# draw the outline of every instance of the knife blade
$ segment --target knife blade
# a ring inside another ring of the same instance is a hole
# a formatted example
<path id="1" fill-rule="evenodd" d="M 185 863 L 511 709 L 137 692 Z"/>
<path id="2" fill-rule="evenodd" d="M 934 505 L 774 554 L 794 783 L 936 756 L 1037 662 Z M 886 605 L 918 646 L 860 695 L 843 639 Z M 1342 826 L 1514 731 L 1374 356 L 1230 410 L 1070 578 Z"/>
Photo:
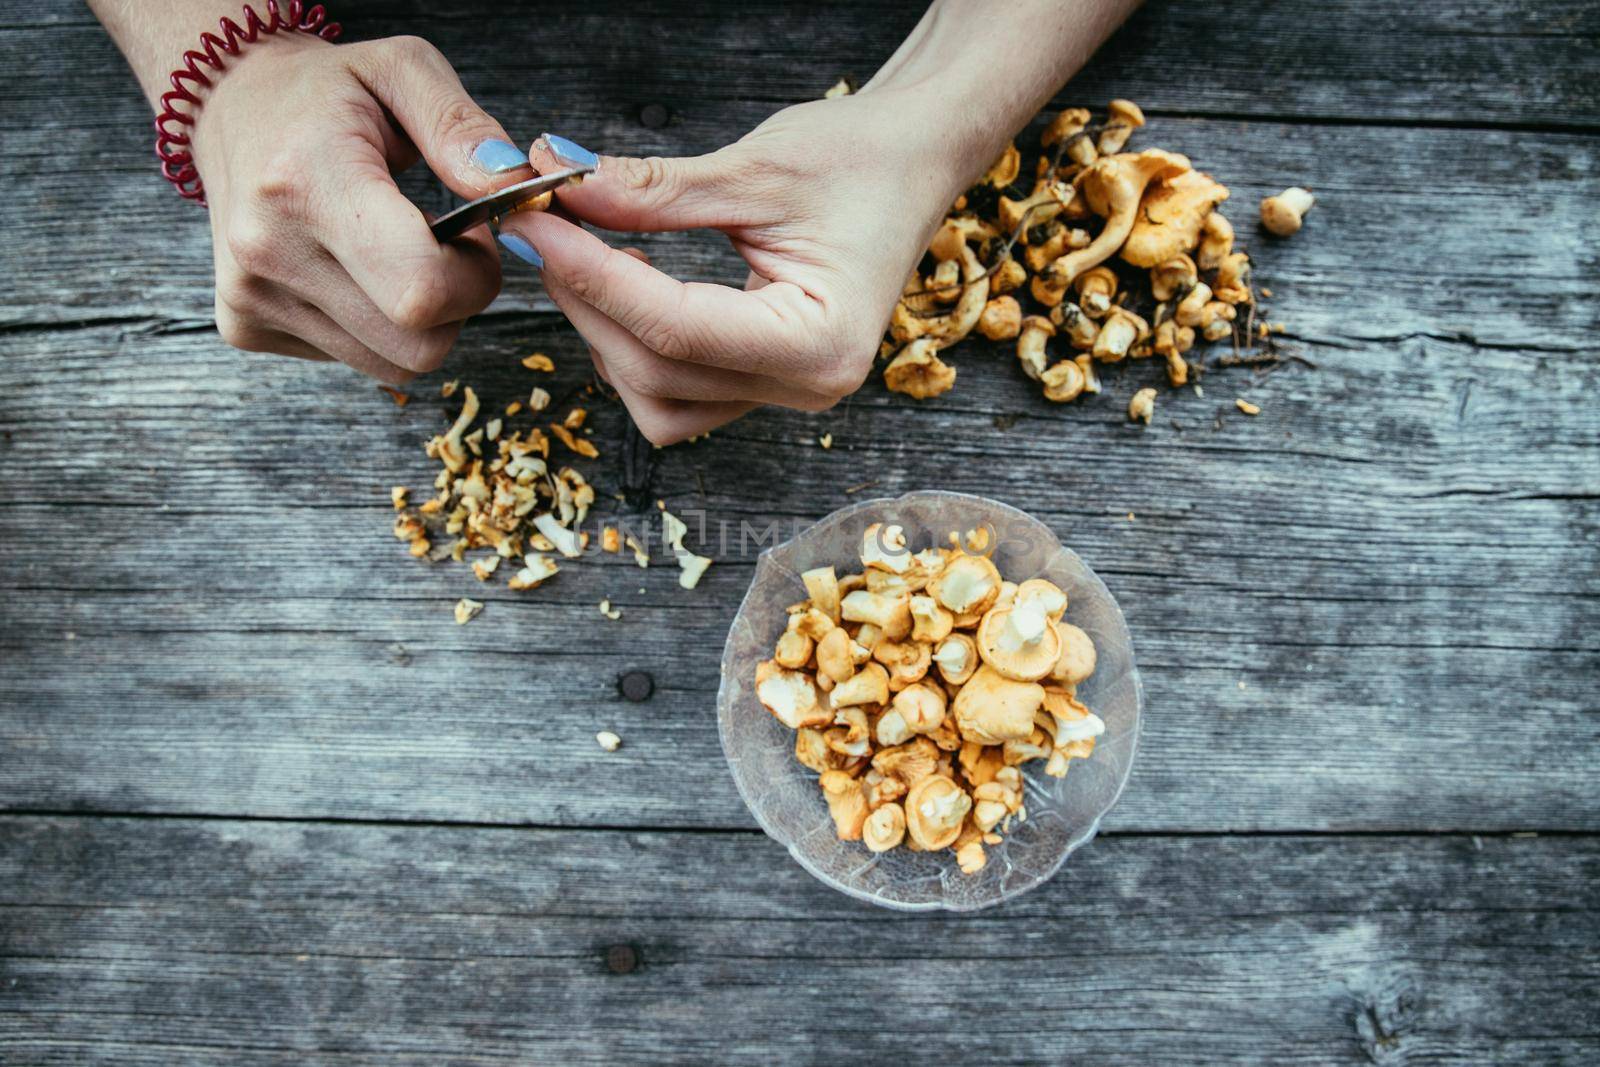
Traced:
<path id="1" fill-rule="evenodd" d="M 489 195 L 466 203 L 441 216 L 429 225 L 433 235 L 442 243 L 453 239 L 476 226 L 498 219 L 546 192 L 559 187 L 594 170 L 591 166 L 571 167 L 509 186 Z"/>

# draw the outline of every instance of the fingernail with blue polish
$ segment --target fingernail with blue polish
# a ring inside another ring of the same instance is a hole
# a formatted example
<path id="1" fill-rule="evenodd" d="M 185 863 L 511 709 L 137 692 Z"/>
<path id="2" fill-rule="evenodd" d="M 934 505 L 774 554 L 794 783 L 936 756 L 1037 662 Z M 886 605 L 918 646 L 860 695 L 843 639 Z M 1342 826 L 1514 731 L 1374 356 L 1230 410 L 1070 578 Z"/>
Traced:
<path id="1" fill-rule="evenodd" d="M 530 166 L 527 154 L 509 142 L 491 139 L 480 143 L 471 155 L 475 164 L 488 173 L 499 174 Z"/>
<path id="2" fill-rule="evenodd" d="M 542 257 L 535 247 L 519 235 L 507 233 L 502 233 L 497 236 L 499 241 L 509 252 L 538 269 L 542 269 L 544 265 Z"/>
<path id="3" fill-rule="evenodd" d="M 547 132 L 541 135 L 541 139 L 558 162 L 570 167 L 597 167 L 600 161 L 596 154 L 568 139 Z"/>

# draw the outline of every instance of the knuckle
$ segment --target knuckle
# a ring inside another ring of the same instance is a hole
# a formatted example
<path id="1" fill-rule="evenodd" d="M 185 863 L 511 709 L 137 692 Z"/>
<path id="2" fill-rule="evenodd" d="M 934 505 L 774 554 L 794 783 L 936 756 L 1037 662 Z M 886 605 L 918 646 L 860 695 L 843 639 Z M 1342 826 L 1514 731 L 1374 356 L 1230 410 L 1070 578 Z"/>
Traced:
<path id="1" fill-rule="evenodd" d="M 789 405 L 799 410 L 811 413 L 821 413 L 831 410 L 839 404 L 844 397 L 829 394 L 816 397 L 809 397 L 796 401 Z"/>
<path id="2" fill-rule="evenodd" d="M 272 228 L 252 214 L 230 222 L 225 231 L 224 238 L 228 252 L 241 271 L 248 275 L 263 277 L 269 276 L 275 272 L 279 264 L 279 243 Z"/>
<path id="3" fill-rule="evenodd" d="M 382 44 L 383 51 L 390 60 L 398 65 L 425 63 L 432 64 L 442 59 L 442 55 L 432 44 L 422 37 L 414 35 L 400 35 L 385 40 Z"/>
<path id="4" fill-rule="evenodd" d="M 250 186 L 250 197 L 256 203 L 284 214 L 298 216 L 303 208 L 307 188 L 312 184 L 308 181 L 309 171 L 300 143 L 296 141 L 271 153 L 261 166 Z"/>
<path id="5" fill-rule="evenodd" d="M 818 369 L 818 388 L 825 395 L 840 399 L 854 393 L 864 384 L 867 376 L 867 369 L 855 365 L 854 361 L 836 359 L 831 362 L 823 363 Z"/>
<path id="6" fill-rule="evenodd" d="M 379 360 L 373 369 L 365 372 L 371 376 L 391 385 L 402 386 L 411 382 L 417 376 L 413 371 L 384 362 Z"/>
<path id="7" fill-rule="evenodd" d="M 694 355 L 694 346 L 682 318 L 673 313 L 664 313 L 650 316 L 638 324 L 636 336 L 644 346 L 654 352 L 671 359 L 685 359 Z"/>
<path id="8" fill-rule="evenodd" d="M 622 367 L 613 367 L 613 373 L 638 394 L 654 400 L 664 400 L 673 399 L 671 394 L 676 390 L 671 378 L 660 365 L 652 361 L 642 360 L 630 360 Z"/>
<path id="9" fill-rule="evenodd" d="M 409 352 L 397 357 L 396 361 L 410 371 L 421 373 L 429 373 L 439 368 L 446 360 L 459 333 L 459 325 L 429 330 L 419 337 Z"/>
<path id="10" fill-rule="evenodd" d="M 215 319 L 218 332 L 223 341 L 232 347 L 244 351 L 264 351 L 268 333 L 251 316 L 241 312 L 219 296 L 215 309 Z"/>
<path id="11" fill-rule="evenodd" d="M 615 162 L 621 172 L 620 177 L 623 185 L 632 191 L 642 193 L 659 190 L 669 184 L 669 168 L 662 157 L 623 157 Z"/>
<path id="12" fill-rule="evenodd" d="M 397 325 L 406 330 L 422 331 L 441 324 L 446 318 L 446 310 L 449 298 L 449 282 L 438 269 L 430 267 L 421 270 L 401 289 L 386 313 L 388 318 Z"/>
<path id="13" fill-rule="evenodd" d="M 470 99 L 458 96 L 452 96 L 446 100 L 440 101 L 435 112 L 435 130 L 440 141 L 483 129 L 491 125 L 485 113 Z M 497 131 L 488 130 L 491 134 Z M 470 140 L 475 138 L 465 137 Z"/>
<path id="14" fill-rule="evenodd" d="M 677 443 L 684 437 L 673 420 L 663 409 L 650 404 L 640 405 L 631 412 L 635 422 L 642 435 L 654 445 L 662 447 Z"/>

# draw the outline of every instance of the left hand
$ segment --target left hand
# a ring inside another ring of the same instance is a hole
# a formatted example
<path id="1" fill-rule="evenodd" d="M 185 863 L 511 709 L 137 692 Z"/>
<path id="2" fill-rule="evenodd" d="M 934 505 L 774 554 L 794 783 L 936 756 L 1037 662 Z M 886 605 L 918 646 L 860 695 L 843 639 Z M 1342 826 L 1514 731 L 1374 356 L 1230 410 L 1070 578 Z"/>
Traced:
<path id="1" fill-rule="evenodd" d="M 503 220 L 502 240 L 515 252 L 519 238 L 537 251 L 547 291 L 588 342 L 600 372 L 620 393 L 643 434 L 658 445 L 678 441 L 731 421 L 761 403 L 823 411 L 859 387 L 871 370 L 893 304 L 953 198 L 988 160 L 954 162 L 933 121 L 922 124 L 934 134 L 920 139 L 908 117 L 926 109 L 895 89 L 800 104 L 781 111 L 733 145 L 704 156 L 678 159 L 602 157 L 597 172 L 557 194 L 563 206 L 580 220 L 611 230 L 644 231 L 713 228 L 723 231 L 751 268 L 745 288 L 676 280 L 553 213 L 518 213 Z M 529 155 L 543 173 L 566 164 L 541 137 Z"/>

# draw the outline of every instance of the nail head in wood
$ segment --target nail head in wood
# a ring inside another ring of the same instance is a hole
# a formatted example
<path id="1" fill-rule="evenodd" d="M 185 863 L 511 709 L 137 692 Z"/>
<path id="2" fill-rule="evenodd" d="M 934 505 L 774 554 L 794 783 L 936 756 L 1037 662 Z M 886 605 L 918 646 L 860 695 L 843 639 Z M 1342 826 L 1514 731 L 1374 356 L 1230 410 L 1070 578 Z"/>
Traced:
<path id="1" fill-rule="evenodd" d="M 622 696 L 630 702 L 644 702 L 652 696 L 654 688 L 654 678 L 646 671 L 636 670 L 622 673 L 618 679 L 618 689 Z"/>
<path id="2" fill-rule="evenodd" d="M 609 971 L 614 974 L 621 975 L 632 973 L 639 965 L 639 954 L 636 948 L 627 944 L 616 944 L 609 947 L 606 951 L 606 964 Z"/>

